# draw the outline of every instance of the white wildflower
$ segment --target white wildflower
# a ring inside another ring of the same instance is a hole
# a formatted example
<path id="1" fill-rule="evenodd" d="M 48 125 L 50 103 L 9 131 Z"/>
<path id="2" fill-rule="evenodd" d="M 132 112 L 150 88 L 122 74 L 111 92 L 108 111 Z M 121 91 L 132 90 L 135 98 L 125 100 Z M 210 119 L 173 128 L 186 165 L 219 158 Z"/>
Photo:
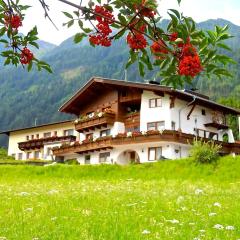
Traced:
<path id="1" fill-rule="evenodd" d="M 235 230 L 235 227 L 233 226 L 226 226 L 225 229 L 228 230 Z"/>
<path id="2" fill-rule="evenodd" d="M 31 194 L 27 192 L 20 192 L 19 195 L 22 196 L 29 196 Z M 1 239 L 0 238 L 0 240 L 1 240 Z"/>
<path id="3" fill-rule="evenodd" d="M 47 193 L 50 194 L 54 194 L 59 193 L 59 191 L 54 189 L 52 190 L 51 190 Z"/>
<path id="4" fill-rule="evenodd" d="M 219 202 L 215 202 L 213 205 L 213 206 L 221 208 L 221 204 Z"/>
<path id="5" fill-rule="evenodd" d="M 202 229 L 198 231 L 201 233 L 205 233 L 207 231 Z"/>
<path id="6" fill-rule="evenodd" d="M 33 208 L 26 208 L 25 211 L 29 211 L 29 212 L 33 211 Z"/>
<path id="7" fill-rule="evenodd" d="M 200 240 L 200 238 L 196 237 L 194 238 L 192 239 L 194 240 Z"/>
<path id="8" fill-rule="evenodd" d="M 217 213 L 213 212 L 212 212 L 207 215 L 211 216 L 209 217 L 217 215 Z"/>
<path id="9" fill-rule="evenodd" d="M 7 240 L 7 238 L 5 237 L 0 237 L 0 240 Z"/>
<path id="10" fill-rule="evenodd" d="M 180 204 L 183 200 L 184 202 L 184 197 L 182 196 L 180 196 L 178 197 L 176 202 L 178 203 L 176 204 Z"/>
<path id="11" fill-rule="evenodd" d="M 221 230 L 224 229 L 223 225 L 219 224 L 215 224 L 213 227 L 213 228 Z"/>
<path id="12" fill-rule="evenodd" d="M 77 119 L 73 122 L 76 124 L 80 123 L 79 122 L 79 120 Z"/>
<path id="13" fill-rule="evenodd" d="M 179 224 L 179 220 L 173 219 L 171 220 L 166 220 L 166 221 L 171 223 L 174 224 Z"/>
<path id="14" fill-rule="evenodd" d="M 142 234 L 147 235 L 145 234 L 150 234 L 151 232 L 150 231 L 145 229 L 145 230 L 142 231 Z"/>
<path id="15" fill-rule="evenodd" d="M 136 203 L 132 203 L 125 205 L 129 207 L 130 206 L 134 206 L 138 204 Z"/>
<path id="16" fill-rule="evenodd" d="M 194 222 L 190 222 L 189 225 L 192 226 L 196 224 Z"/>
<path id="17" fill-rule="evenodd" d="M 52 217 L 51 220 L 54 221 L 58 218 L 56 217 Z"/>
<path id="18" fill-rule="evenodd" d="M 201 189 L 196 189 L 195 191 L 195 195 L 198 195 L 203 194 L 203 190 Z"/>

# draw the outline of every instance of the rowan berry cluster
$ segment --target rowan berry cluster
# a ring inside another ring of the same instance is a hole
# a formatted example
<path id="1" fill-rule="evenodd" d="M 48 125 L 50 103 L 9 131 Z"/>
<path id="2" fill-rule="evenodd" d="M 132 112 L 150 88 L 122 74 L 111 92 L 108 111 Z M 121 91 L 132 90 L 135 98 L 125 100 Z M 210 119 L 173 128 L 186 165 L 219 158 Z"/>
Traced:
<path id="1" fill-rule="evenodd" d="M 109 37 L 109 36 L 112 32 L 110 26 L 114 21 L 114 17 L 111 11 L 110 11 L 103 6 L 96 6 L 94 10 L 96 15 L 95 16 L 96 21 L 98 21 L 98 23 L 96 26 L 97 31 L 94 35 L 90 35 L 89 38 L 90 43 L 91 43 L 94 45 L 99 45 L 107 47 L 111 46 L 111 40 Z"/>
<path id="2" fill-rule="evenodd" d="M 4 17 L 5 23 L 5 25 L 7 28 L 10 27 L 13 29 L 17 30 L 21 25 L 22 27 L 22 20 L 20 16 L 16 14 L 5 13 Z"/>
<path id="3" fill-rule="evenodd" d="M 32 52 L 26 47 L 24 47 L 22 51 L 21 49 L 20 60 L 20 62 L 23 64 L 28 64 L 32 62 L 30 61 L 32 61 L 34 57 Z"/>
<path id="4" fill-rule="evenodd" d="M 200 73 L 203 69 L 200 58 L 195 47 L 189 42 L 189 39 L 187 43 L 183 45 L 181 53 L 181 57 L 179 59 L 179 67 L 178 65 L 179 70 L 179 74 L 181 75 L 194 77 Z"/>
<path id="5" fill-rule="evenodd" d="M 153 43 L 151 46 L 151 50 L 153 54 L 157 56 L 159 54 L 168 54 L 169 52 L 167 48 L 167 46 L 164 41 L 160 39 L 161 40 L 157 40 L 159 41 Z"/>
<path id="6" fill-rule="evenodd" d="M 136 11 L 136 12 L 145 17 L 152 18 L 156 15 L 156 11 L 155 11 L 150 7 L 148 7 L 149 1 L 147 0 L 142 0 L 142 3 L 134 6 L 134 7 Z M 155 0 L 151 1 L 155 4 L 153 5 L 157 5 Z"/>
<path id="7" fill-rule="evenodd" d="M 127 42 L 130 48 L 134 50 L 137 50 L 146 48 L 147 44 L 147 40 L 145 38 L 143 34 L 137 33 L 135 31 L 135 33 L 130 32 L 127 36 Z"/>

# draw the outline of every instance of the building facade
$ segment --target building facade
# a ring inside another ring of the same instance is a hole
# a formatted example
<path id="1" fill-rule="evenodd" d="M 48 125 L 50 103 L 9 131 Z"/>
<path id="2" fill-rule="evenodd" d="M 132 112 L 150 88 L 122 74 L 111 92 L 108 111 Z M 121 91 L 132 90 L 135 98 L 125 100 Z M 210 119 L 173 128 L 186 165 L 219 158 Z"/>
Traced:
<path id="1" fill-rule="evenodd" d="M 207 140 L 213 140 L 222 145 L 221 154 L 240 153 L 240 144 L 235 141 L 232 131 L 226 124 L 226 115 L 240 115 L 240 111 L 213 102 L 208 97 L 195 92 L 179 90 L 154 84 L 145 84 L 98 78 L 93 78 L 61 107 L 59 111 L 75 115 L 77 119 L 68 122 L 42 126 L 42 131 L 38 127 L 9 132 L 9 155 L 14 155 L 18 160 L 17 154 L 22 153 L 22 159 L 29 158 L 29 143 L 31 147 L 32 158 L 54 159 L 61 161 L 69 159 L 77 159 L 80 164 L 90 164 L 109 163 L 126 164 L 132 162 L 150 162 L 162 159 L 175 159 L 187 157 L 193 140 L 197 137 Z M 34 149 L 37 145 L 38 137 L 34 146 L 31 141 L 34 134 L 39 137 L 43 136 L 41 148 Z M 45 135 L 47 127 L 52 135 Z M 54 139 L 56 131 L 60 132 L 58 138 Z M 22 140 L 24 134 L 32 138 Z M 52 138 L 52 141 L 46 140 L 46 136 Z"/>

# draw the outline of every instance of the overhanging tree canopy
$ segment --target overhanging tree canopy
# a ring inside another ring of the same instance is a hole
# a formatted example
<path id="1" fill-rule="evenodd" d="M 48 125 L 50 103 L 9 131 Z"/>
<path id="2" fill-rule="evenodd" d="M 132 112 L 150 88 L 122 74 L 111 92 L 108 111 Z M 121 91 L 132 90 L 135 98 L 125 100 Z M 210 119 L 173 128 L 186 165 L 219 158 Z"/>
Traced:
<path id="1" fill-rule="evenodd" d="M 232 76 L 225 68 L 227 64 L 235 62 L 225 55 L 219 54 L 219 49 L 231 50 L 224 42 L 231 37 L 227 32 L 228 27 L 218 27 L 217 25 L 213 31 L 204 31 L 196 28 L 196 24 L 192 18 L 186 17 L 181 13 L 174 9 L 169 9 L 168 13 L 170 17 L 170 21 L 166 30 L 161 28 L 160 24 L 161 17 L 158 11 L 158 2 L 155 0 L 98 0 L 82 1 L 78 5 L 66 0 L 54 0 L 73 7 L 73 12 L 63 12 L 68 20 L 64 25 L 70 27 L 76 24 L 80 27 L 74 38 L 75 43 L 78 44 L 85 38 L 89 38 L 89 43 L 94 47 L 111 47 L 112 42 L 124 37 L 129 47 L 129 59 L 126 64 L 126 68 L 138 61 L 139 71 L 143 77 L 146 68 L 152 70 L 154 66 L 159 67 L 159 75 L 164 83 L 176 87 L 186 82 L 191 83 L 193 78 L 202 75 L 210 76 L 215 75 L 220 78 L 223 76 Z M 24 11 L 30 7 L 21 4 L 19 0 L 0 0 L 0 43 L 4 44 L 5 48 L 1 55 L 5 60 L 5 65 L 11 64 L 27 66 L 28 71 L 32 70 L 33 63 L 39 70 L 44 69 L 51 72 L 50 66 L 46 63 L 37 59 L 29 49 L 29 45 L 39 48 L 36 42 L 37 38 L 37 28 L 35 27 L 25 36 L 19 34 L 19 30 L 24 23 Z M 49 14 L 48 0 L 35 0 L 39 1 L 44 11 L 45 16 L 51 21 Z M 179 4 L 182 0 L 176 0 Z"/>

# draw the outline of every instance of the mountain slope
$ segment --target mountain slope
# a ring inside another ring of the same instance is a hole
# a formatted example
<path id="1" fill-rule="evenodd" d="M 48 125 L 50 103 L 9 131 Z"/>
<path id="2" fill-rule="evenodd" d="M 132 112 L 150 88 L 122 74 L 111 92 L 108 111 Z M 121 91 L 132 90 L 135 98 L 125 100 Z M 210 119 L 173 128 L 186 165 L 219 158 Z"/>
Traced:
<path id="1" fill-rule="evenodd" d="M 124 68 L 128 55 L 128 49 L 124 40 L 118 40 L 111 48 L 103 48 L 99 47 L 93 48 L 84 43 L 76 45 L 72 42 L 72 37 L 63 42 L 60 46 L 56 46 L 40 41 L 41 51 L 37 53 L 53 67 L 54 74 L 50 74 L 43 72 L 33 71 L 29 74 L 20 67 L 18 68 L 7 67 L 1 68 L 0 81 L 0 99 L 1 103 L 0 114 L 0 130 L 29 126 L 33 125 L 36 118 L 38 124 L 71 118 L 71 116 L 56 112 L 58 108 L 78 89 L 89 80 L 92 76 L 99 76 L 120 79 L 124 79 Z M 220 82 L 217 78 L 208 80 L 199 78 L 198 87 L 205 93 L 216 99 L 222 96 L 228 96 L 229 94 L 240 97 L 240 86 L 238 65 L 230 67 L 235 76 L 234 79 L 224 79 Z M 228 43 L 235 49 L 231 54 L 240 64 L 240 55 L 238 43 L 240 40 L 240 27 L 222 19 L 210 20 L 200 23 L 199 26 L 205 29 L 212 29 L 215 24 L 223 25 L 230 24 L 230 32 L 237 37 L 232 39 Z M 156 74 L 157 70 L 147 73 L 143 80 L 139 75 L 136 66 L 132 66 L 128 71 L 128 79 L 131 81 L 142 81 L 153 78 Z M 167 20 L 162 23 L 167 25 Z"/>

